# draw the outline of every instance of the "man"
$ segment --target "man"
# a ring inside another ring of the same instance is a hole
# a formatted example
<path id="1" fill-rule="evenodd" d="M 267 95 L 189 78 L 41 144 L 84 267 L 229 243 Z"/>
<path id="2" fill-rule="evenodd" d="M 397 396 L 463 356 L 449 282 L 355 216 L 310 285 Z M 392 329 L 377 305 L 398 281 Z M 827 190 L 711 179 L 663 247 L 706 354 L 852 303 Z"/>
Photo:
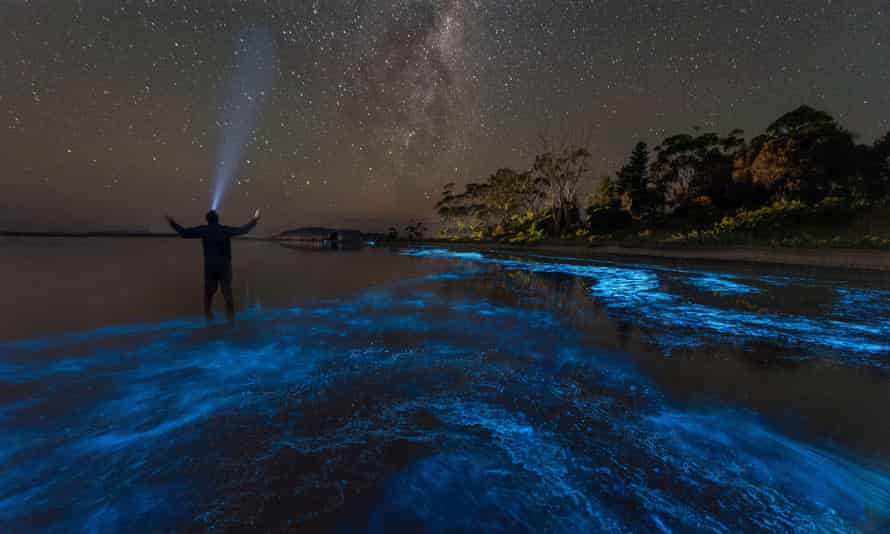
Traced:
<path id="1" fill-rule="evenodd" d="M 215 210 L 211 210 L 206 215 L 207 225 L 190 228 L 184 228 L 168 216 L 166 218 L 170 225 L 182 238 L 201 239 L 204 257 L 204 311 L 208 321 L 213 318 L 211 308 L 213 296 L 218 285 L 221 289 L 226 305 L 227 316 L 230 321 L 234 318 L 234 304 L 231 286 L 232 273 L 230 237 L 246 234 L 254 228 L 260 219 L 260 210 L 256 210 L 251 220 L 246 225 L 239 227 L 227 227 L 219 224 L 219 216 Z"/>

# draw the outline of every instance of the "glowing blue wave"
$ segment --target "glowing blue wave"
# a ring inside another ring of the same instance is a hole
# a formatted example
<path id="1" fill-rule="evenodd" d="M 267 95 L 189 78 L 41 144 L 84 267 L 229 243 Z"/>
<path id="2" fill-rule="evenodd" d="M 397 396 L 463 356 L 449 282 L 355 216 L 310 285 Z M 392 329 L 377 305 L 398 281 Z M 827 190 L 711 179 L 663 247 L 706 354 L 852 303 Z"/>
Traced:
<path id="1" fill-rule="evenodd" d="M 689 283 L 698 288 L 724 294 L 752 294 L 762 292 L 759 288 L 748 285 L 742 284 L 736 281 L 737 277 L 732 275 L 712 273 L 707 273 L 699 276 L 693 276 L 688 279 Z"/>
<path id="2" fill-rule="evenodd" d="M 796 349 L 800 357 L 822 357 L 845 363 L 890 368 L 890 321 L 883 320 L 890 312 L 890 302 L 876 294 L 854 290 L 839 289 L 841 299 L 838 304 L 846 311 L 838 318 L 810 317 L 773 310 L 758 312 L 734 309 L 732 300 L 718 306 L 709 303 L 703 298 L 709 294 L 732 296 L 760 294 L 762 286 L 774 285 L 776 279 L 762 280 L 758 277 L 667 268 L 661 266 L 617 264 L 613 262 L 580 262 L 510 259 L 473 253 L 431 248 L 406 250 L 403 255 L 457 259 L 535 273 L 558 273 L 591 280 L 591 295 L 607 305 L 613 313 L 650 329 L 650 338 L 666 350 L 701 345 L 714 341 L 741 344 L 762 341 Z M 693 301 L 688 295 L 670 290 L 672 282 L 702 290 L 701 302 Z M 784 284 L 793 284 L 794 280 L 786 280 Z"/>
<path id="3" fill-rule="evenodd" d="M 874 320 L 890 321 L 890 291 L 884 291 L 869 289 L 847 288 L 836 288 L 838 297 L 831 313 L 837 318 L 859 320 L 865 317 Z"/>
<path id="4" fill-rule="evenodd" d="M 890 526 L 890 477 L 886 470 L 784 435 L 745 412 L 724 408 L 674 407 L 625 358 L 586 344 L 583 334 L 552 310 L 522 307 L 446 290 L 466 280 L 441 278 L 414 281 L 372 291 L 358 297 L 288 310 L 253 310 L 231 327 L 203 326 L 195 320 L 127 326 L 4 345 L 0 353 L 5 391 L 19 392 L 18 401 L 0 404 L 0 531 L 275 530 L 540 532 L 712 531 L 716 532 L 881 530 Z M 630 267 L 591 271 L 579 265 L 580 272 L 597 274 L 593 289 L 618 312 L 641 305 L 659 315 L 679 298 L 661 291 L 660 274 Z M 564 272 L 564 267 L 549 263 L 543 272 Z"/>

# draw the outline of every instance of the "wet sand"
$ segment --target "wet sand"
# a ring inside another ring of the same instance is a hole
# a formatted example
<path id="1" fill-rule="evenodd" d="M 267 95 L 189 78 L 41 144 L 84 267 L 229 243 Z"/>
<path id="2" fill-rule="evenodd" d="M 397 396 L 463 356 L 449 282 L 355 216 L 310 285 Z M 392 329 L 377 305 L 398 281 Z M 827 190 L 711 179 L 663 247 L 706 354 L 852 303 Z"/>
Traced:
<path id="1" fill-rule="evenodd" d="M 606 258 L 618 256 L 626 257 L 659 258 L 686 260 L 698 260 L 836 268 L 890 272 L 890 251 L 880 250 L 836 248 L 808 249 L 804 248 L 745 247 L 716 247 L 660 246 L 632 247 L 613 244 L 590 246 L 581 243 L 563 242 L 521 245 L 490 242 L 456 242 L 440 240 L 431 240 L 423 243 L 434 245 L 446 245 L 452 248 L 463 248 L 495 250 L 510 252 L 567 256 L 581 258 Z"/>

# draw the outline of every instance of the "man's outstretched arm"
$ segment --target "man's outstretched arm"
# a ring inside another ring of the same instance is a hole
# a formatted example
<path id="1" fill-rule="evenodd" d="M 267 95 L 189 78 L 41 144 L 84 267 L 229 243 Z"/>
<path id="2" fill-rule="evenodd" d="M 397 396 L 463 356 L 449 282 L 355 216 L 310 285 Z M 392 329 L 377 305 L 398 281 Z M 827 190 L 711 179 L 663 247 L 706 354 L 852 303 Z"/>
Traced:
<path id="1" fill-rule="evenodd" d="M 246 224 L 242 226 L 238 227 L 228 227 L 228 230 L 231 236 L 236 236 L 243 235 L 251 231 L 257 224 L 261 216 L 259 208 L 254 214 L 250 221 Z"/>
<path id="2" fill-rule="evenodd" d="M 166 218 L 171 227 L 175 230 L 180 237 L 185 238 L 201 238 L 200 227 L 189 228 L 185 228 L 180 225 L 173 220 L 172 217 L 167 216 Z"/>

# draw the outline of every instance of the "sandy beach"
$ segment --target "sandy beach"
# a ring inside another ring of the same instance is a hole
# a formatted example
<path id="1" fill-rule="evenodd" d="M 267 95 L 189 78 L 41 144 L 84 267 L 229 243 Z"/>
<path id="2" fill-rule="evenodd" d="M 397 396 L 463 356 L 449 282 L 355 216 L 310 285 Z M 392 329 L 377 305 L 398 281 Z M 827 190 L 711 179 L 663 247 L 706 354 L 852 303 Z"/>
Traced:
<path id="1" fill-rule="evenodd" d="M 880 250 L 840 248 L 791 248 L 742 246 L 736 247 L 684 247 L 660 246 L 633 247 L 614 244 L 590 246 L 568 242 L 554 242 L 524 245 L 492 242 L 459 242 L 432 240 L 423 243 L 427 245 L 442 245 L 455 248 L 475 248 L 584 258 L 623 257 L 642 257 L 684 260 L 698 260 L 808 266 L 890 272 L 890 251 Z"/>

